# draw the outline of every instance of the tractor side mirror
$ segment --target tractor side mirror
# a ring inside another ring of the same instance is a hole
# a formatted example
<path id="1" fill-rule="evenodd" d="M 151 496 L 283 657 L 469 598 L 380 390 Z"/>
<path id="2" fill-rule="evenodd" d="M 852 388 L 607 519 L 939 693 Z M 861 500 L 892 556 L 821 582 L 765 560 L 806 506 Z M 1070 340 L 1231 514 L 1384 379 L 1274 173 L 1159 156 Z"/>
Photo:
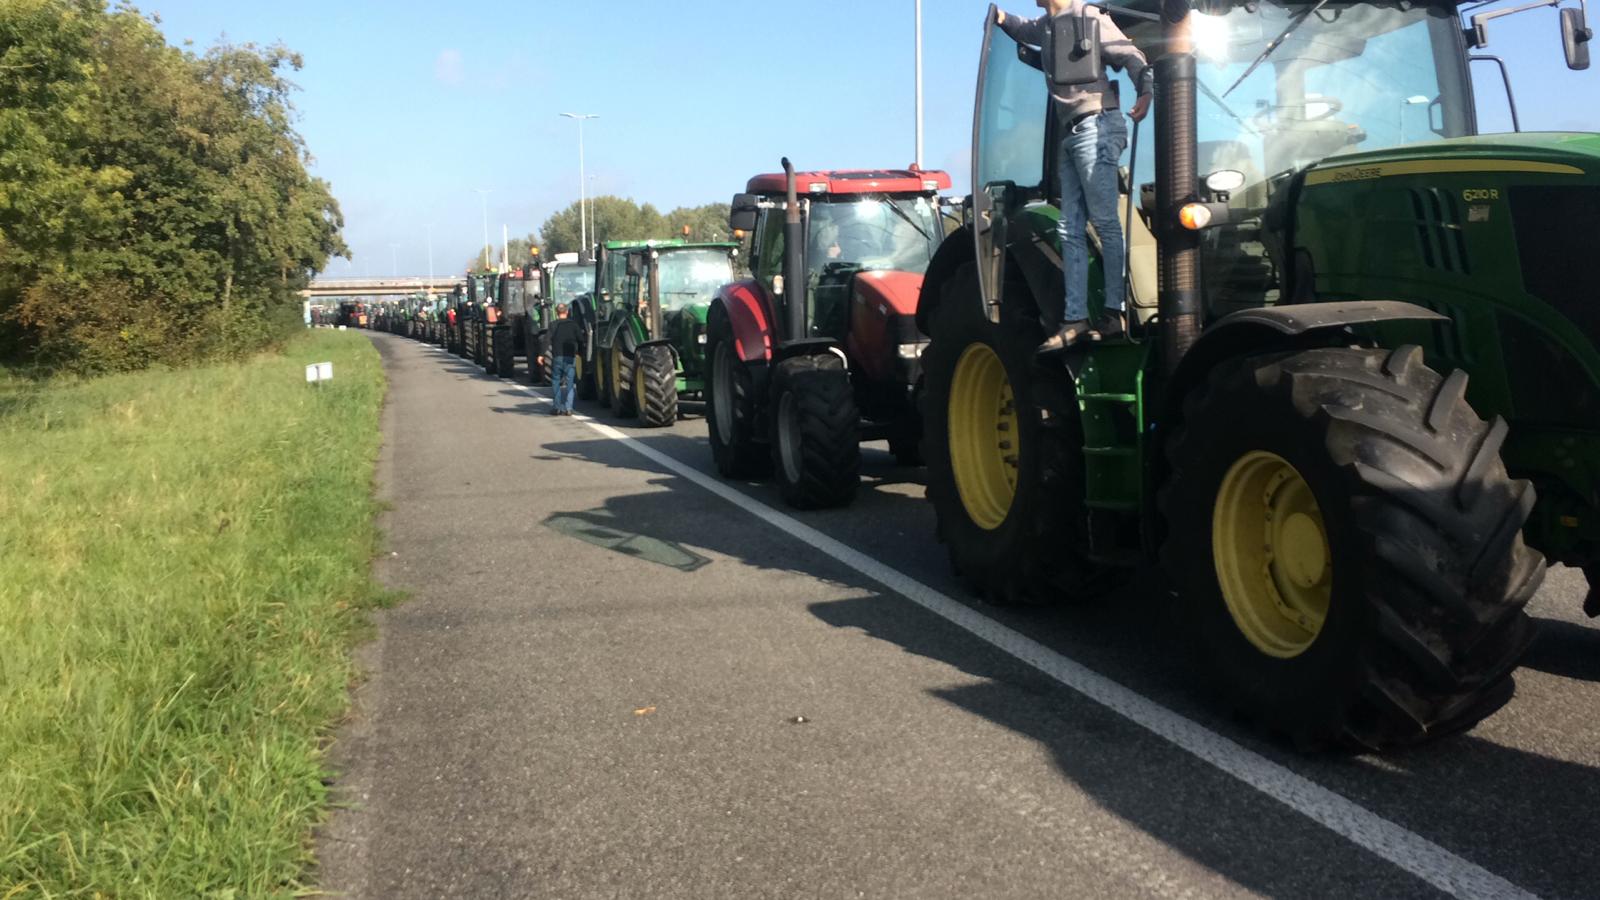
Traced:
<path id="1" fill-rule="evenodd" d="M 733 199 L 731 206 L 729 223 L 732 230 L 752 231 L 756 223 L 759 199 L 757 195 L 749 194 L 738 194 Z"/>
<path id="2" fill-rule="evenodd" d="M 1563 47 L 1568 68 L 1574 70 L 1585 70 L 1589 68 L 1590 62 L 1589 42 L 1593 39 L 1593 32 L 1588 28 L 1583 9 L 1563 8 L 1560 12 L 1560 17 Z"/>

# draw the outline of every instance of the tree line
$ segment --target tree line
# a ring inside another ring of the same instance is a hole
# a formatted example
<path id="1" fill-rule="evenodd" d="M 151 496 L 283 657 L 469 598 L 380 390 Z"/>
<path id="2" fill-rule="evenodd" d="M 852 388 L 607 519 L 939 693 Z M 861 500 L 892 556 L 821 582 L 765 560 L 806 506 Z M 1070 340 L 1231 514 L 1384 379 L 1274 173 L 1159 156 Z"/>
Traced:
<path id="1" fill-rule="evenodd" d="M 729 225 L 729 204 L 721 203 L 679 208 L 663 213 L 650 203 L 639 204 L 628 198 L 606 195 L 589 199 L 587 227 L 590 241 L 613 241 L 682 238 L 696 242 L 732 241 Z M 525 265 L 532 257 L 531 248 L 538 247 L 541 258 L 547 260 L 557 253 L 580 251 L 583 241 L 578 201 L 552 214 L 535 233 L 510 240 L 507 246 L 490 248 L 487 257 L 494 262 L 501 262 L 509 248 L 509 263 L 513 268 Z M 467 262 L 467 270 L 482 269 L 486 255 L 480 254 Z"/>
<path id="2" fill-rule="evenodd" d="M 341 213 L 328 184 L 307 174 L 308 151 L 295 128 L 290 74 L 300 68 L 301 58 L 283 46 L 217 45 L 201 53 L 169 46 L 154 20 L 123 6 L 109 11 L 102 0 L 6 0 L 0 3 L 0 359 L 89 372 L 123 370 L 255 352 L 283 338 L 301 321 L 300 291 L 332 256 L 346 256 Z"/>

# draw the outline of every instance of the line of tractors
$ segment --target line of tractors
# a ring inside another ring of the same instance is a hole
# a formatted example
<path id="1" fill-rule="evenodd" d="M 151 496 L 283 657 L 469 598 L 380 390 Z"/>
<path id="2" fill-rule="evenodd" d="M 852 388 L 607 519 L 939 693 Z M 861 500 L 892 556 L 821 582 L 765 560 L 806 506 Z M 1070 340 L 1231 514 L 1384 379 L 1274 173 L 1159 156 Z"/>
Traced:
<path id="1" fill-rule="evenodd" d="M 1163 569 L 1206 677 L 1224 702 L 1299 746 L 1385 749 L 1468 729 L 1511 698 L 1512 674 L 1535 632 L 1525 609 L 1550 560 L 1584 569 L 1592 588 L 1585 610 L 1600 616 L 1600 286 L 1585 267 L 1600 251 L 1600 134 L 1479 134 L 1470 68 L 1499 12 L 1444 3 L 1126 1 L 1103 6 L 1154 63 L 1154 137 L 1123 171 L 1130 334 L 1041 356 L 1035 348 L 1059 323 L 1063 292 L 1055 145 L 1042 56 L 986 20 L 973 129 L 973 194 L 955 200 L 947 173 L 911 168 L 773 172 L 752 177 L 731 204 L 735 243 L 611 242 L 519 272 L 471 276 L 452 298 L 403 319 L 399 329 L 511 378 L 520 359 L 533 382 L 546 382 L 553 305 L 566 302 L 585 329 L 578 395 L 648 427 L 674 424 L 683 398 L 703 400 L 711 457 L 726 478 L 771 478 L 797 509 L 843 507 L 861 490 L 861 443 L 883 440 L 899 465 L 923 465 L 939 538 L 962 582 L 991 603 L 1036 604 L 1110 596 L 1143 566 Z M 1581 5 L 1558 11 L 1568 67 L 1587 68 L 1590 32 Z M 1098 240 L 1091 234 L 1091 307 L 1101 304 Z"/>

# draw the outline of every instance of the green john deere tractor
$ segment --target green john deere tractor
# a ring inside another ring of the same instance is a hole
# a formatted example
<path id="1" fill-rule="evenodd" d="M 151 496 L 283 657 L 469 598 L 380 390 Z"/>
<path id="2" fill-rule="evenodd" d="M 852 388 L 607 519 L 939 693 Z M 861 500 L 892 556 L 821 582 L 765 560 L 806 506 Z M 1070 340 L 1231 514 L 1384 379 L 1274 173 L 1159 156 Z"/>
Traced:
<path id="1" fill-rule="evenodd" d="M 618 416 L 636 416 L 645 426 L 670 426 L 677 421 L 680 395 L 699 396 L 704 390 L 704 347 L 707 311 L 712 298 L 722 285 L 732 280 L 737 243 L 688 243 L 673 239 L 606 251 L 622 274 L 621 287 L 600 310 L 594 347 L 604 381 L 602 389 Z"/>
<path id="2" fill-rule="evenodd" d="M 559 253 L 543 267 L 543 298 L 540 305 L 540 315 L 536 341 L 543 361 L 542 372 L 543 380 L 548 382 L 551 369 L 549 331 L 556 320 L 556 306 L 567 305 L 570 315 L 581 317 L 581 311 L 594 285 L 595 269 L 592 263 L 583 259 L 575 252 Z M 591 360 L 581 353 L 576 360 L 577 395 L 585 399 L 593 399 L 595 383 Z"/>
<path id="3" fill-rule="evenodd" d="M 1523 608 L 1542 580 L 1544 551 L 1592 566 L 1600 468 L 1596 289 L 1559 278 L 1562 253 L 1596 249 L 1600 140 L 1585 135 L 1476 137 L 1466 41 L 1454 3 L 1208 2 L 1134 0 L 1106 7 L 1155 65 L 1154 151 L 1125 174 L 1130 336 L 1039 356 L 1034 349 L 1060 320 L 1063 295 L 1053 140 L 1041 54 L 987 25 L 975 116 L 971 221 L 943 244 L 924 282 L 917 323 L 932 338 L 924 356 L 924 452 L 939 535 L 964 581 L 996 603 L 1103 595 L 1139 566 L 1160 559 L 1216 689 L 1241 712 L 1303 746 L 1392 747 L 1469 728 L 1512 696 L 1511 674 L 1533 634 Z M 1561 372 L 1561 389 L 1531 394 L 1532 372 Z M 1091 239 L 1091 307 L 1100 303 L 1101 264 Z"/>

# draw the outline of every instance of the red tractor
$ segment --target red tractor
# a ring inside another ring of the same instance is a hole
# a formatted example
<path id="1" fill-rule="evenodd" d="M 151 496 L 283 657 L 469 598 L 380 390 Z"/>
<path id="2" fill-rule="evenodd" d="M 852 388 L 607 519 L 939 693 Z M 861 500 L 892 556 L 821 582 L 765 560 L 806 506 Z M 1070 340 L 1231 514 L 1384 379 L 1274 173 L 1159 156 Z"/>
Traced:
<path id="1" fill-rule="evenodd" d="M 926 341 L 914 321 L 923 274 L 944 236 L 939 192 L 952 186 L 947 173 L 915 169 L 796 172 L 786 158 L 783 172 L 756 176 L 732 202 L 731 227 L 753 234 L 750 279 L 723 286 L 710 307 L 706 325 L 709 437 L 718 470 L 725 476 L 743 478 L 774 472 L 786 502 L 801 509 L 849 504 L 857 488 L 861 440 L 886 440 L 902 465 L 918 463 L 920 354 Z"/>

